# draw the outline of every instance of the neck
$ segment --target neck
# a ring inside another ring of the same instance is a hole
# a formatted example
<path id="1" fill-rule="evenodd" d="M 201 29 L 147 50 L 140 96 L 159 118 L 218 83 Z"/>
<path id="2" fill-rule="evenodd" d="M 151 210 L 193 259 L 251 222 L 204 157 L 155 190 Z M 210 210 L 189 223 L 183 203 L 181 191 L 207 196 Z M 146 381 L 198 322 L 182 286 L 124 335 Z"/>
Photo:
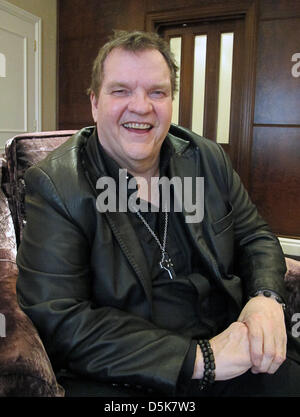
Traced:
<path id="1" fill-rule="evenodd" d="M 160 154 L 150 160 L 138 161 L 130 161 L 130 163 L 126 160 L 124 160 L 116 155 L 112 155 L 109 149 L 100 141 L 99 141 L 101 145 L 110 158 L 114 160 L 118 164 L 120 168 L 125 169 L 135 178 L 138 186 L 138 197 L 155 205 L 159 206 L 159 193 L 158 186 L 154 184 L 158 183 L 159 178 L 159 174 Z"/>
<path id="2" fill-rule="evenodd" d="M 140 160 L 134 161 L 129 161 L 120 157 L 117 155 L 112 153 L 110 149 L 100 140 L 99 141 L 107 155 L 112 159 L 118 164 L 120 168 L 125 169 L 134 177 L 142 177 L 151 182 L 151 178 L 159 175 L 160 152 L 159 153 L 150 159 L 146 160 L 138 161 Z"/>
<path id="3" fill-rule="evenodd" d="M 159 176 L 159 166 L 146 172 L 140 173 L 134 173 L 129 171 L 135 178 L 137 182 L 138 186 L 138 197 L 144 200 L 149 202 L 153 205 L 159 207 L 159 190 L 158 186 Z"/>
<path id="4" fill-rule="evenodd" d="M 159 161 L 157 161 L 153 166 L 146 168 L 145 167 L 136 169 L 132 169 L 131 167 L 127 168 L 128 172 L 132 175 L 137 178 L 144 178 L 150 185 L 151 181 L 151 178 L 160 176 L 159 175 Z"/>

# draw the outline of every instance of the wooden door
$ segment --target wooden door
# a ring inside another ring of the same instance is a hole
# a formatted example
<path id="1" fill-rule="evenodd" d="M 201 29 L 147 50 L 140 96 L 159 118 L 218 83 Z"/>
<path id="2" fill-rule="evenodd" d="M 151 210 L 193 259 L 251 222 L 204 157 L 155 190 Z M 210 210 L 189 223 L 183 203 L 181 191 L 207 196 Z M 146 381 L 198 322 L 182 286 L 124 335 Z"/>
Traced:
<path id="1" fill-rule="evenodd" d="M 227 151 L 236 169 L 237 158 L 239 150 L 242 88 L 243 70 L 243 19 L 234 19 L 232 20 L 211 21 L 168 27 L 160 32 L 170 42 L 171 48 L 175 54 L 180 68 L 179 91 L 175 100 L 173 122 L 189 128 L 197 133 L 217 142 Z"/>

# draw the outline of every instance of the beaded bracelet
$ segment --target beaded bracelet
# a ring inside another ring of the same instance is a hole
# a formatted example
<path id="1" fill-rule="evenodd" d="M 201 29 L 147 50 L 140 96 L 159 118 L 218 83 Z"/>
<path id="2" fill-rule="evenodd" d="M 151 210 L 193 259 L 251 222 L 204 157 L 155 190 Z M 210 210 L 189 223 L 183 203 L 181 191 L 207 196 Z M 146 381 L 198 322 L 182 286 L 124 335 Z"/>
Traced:
<path id="1" fill-rule="evenodd" d="M 199 382 L 199 390 L 203 390 L 213 384 L 215 380 L 215 366 L 214 355 L 210 345 L 209 341 L 205 339 L 201 340 L 199 340 L 198 343 L 202 352 L 204 364 L 204 370 L 203 377 Z"/>

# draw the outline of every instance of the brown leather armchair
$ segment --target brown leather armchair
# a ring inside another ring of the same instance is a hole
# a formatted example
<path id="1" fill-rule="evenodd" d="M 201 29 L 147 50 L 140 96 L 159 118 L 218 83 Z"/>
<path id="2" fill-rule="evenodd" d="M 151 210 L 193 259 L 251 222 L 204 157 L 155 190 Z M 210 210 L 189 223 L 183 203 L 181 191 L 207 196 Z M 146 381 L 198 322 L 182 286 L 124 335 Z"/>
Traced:
<path id="1" fill-rule="evenodd" d="M 25 193 L 24 174 L 27 168 L 44 158 L 48 153 L 68 139 L 75 131 L 54 131 L 20 135 L 13 138 L 6 143 L 5 156 L 2 162 L 0 180 L 0 315 L 0 396 L 64 396 L 64 389 L 58 384 L 50 362 L 36 329 L 30 320 L 19 308 L 16 296 L 16 281 L 18 272 L 15 261 L 17 248 L 22 237 L 22 233 L 26 220 L 24 201 Z M 300 262 L 290 259 L 286 259 L 288 269 L 285 278 L 289 295 L 288 306 L 289 315 L 300 311 Z"/>
<path id="2" fill-rule="evenodd" d="M 44 132 L 40 134 L 28 134 L 16 137 L 6 143 L 5 156 L 1 158 L 0 173 L 0 306 L 0 397 L 64 397 L 64 390 L 57 382 L 53 369 L 38 333 L 30 319 L 19 308 L 16 295 L 16 281 L 18 273 L 15 259 L 17 249 L 25 222 L 24 200 L 25 190 L 23 176 L 26 169 L 30 166 L 46 156 L 46 154 L 69 138 L 73 132 Z"/>

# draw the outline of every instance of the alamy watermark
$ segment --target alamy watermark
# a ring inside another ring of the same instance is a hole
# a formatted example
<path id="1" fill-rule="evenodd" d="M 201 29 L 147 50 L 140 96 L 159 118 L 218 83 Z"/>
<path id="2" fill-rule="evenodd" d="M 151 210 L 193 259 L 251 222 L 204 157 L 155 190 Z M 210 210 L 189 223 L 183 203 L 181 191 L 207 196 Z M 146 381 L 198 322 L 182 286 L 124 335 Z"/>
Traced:
<path id="1" fill-rule="evenodd" d="M 184 212 L 186 223 L 197 223 L 202 221 L 204 216 L 204 177 L 176 177 L 170 179 L 166 177 L 155 177 L 151 178 L 150 189 L 147 181 L 141 177 L 133 177 L 128 180 L 127 169 L 120 169 L 117 183 L 114 178 L 106 176 L 99 178 L 96 184 L 96 188 L 100 191 L 96 201 L 96 207 L 99 212 L 125 212 L 129 211 L 134 212 L 138 211 L 145 212 L 149 211 L 149 206 L 147 202 L 139 198 L 137 186 L 142 188 L 146 196 L 151 190 L 151 195 L 157 195 L 158 189 L 161 188 L 161 206 L 163 211 Z M 156 212 L 159 211 L 159 207 L 155 205 L 151 205 L 150 211 Z M 130 193 L 129 190 L 137 190 Z"/>
<path id="2" fill-rule="evenodd" d="M 299 337 L 300 335 L 300 313 L 295 313 L 292 315 L 291 322 L 294 323 L 291 329 L 292 336 L 295 337 Z"/>
<path id="3" fill-rule="evenodd" d="M 6 319 L 4 314 L 0 313 L 0 337 L 6 337 Z"/>
<path id="4" fill-rule="evenodd" d="M 292 62 L 296 62 L 292 67 L 291 72 L 292 76 L 296 78 L 300 77 L 300 53 L 294 53 L 292 56 L 291 60 Z"/>

